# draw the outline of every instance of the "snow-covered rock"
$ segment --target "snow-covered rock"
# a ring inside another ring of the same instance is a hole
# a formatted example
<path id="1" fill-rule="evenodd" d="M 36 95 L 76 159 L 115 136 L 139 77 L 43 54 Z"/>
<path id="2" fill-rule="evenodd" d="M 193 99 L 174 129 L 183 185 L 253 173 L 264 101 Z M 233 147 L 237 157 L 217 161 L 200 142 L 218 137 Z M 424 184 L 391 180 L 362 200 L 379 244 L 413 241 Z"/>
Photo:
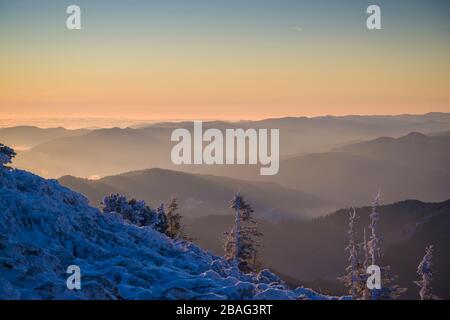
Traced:
<path id="1" fill-rule="evenodd" d="M 222 258 L 215 256 L 188 242 L 171 240 L 164 235 L 148 227 L 140 228 L 126 223 L 115 215 L 104 215 L 89 205 L 85 197 L 62 186 L 55 180 L 46 180 L 25 171 L 0 168 L 0 299 L 299 299 L 332 299 L 306 289 L 289 290 L 279 278 L 266 269 L 257 275 L 246 275 Z M 66 271 L 69 265 L 78 265 L 81 270 L 81 290 L 69 290 L 66 285 L 67 277 Z"/>

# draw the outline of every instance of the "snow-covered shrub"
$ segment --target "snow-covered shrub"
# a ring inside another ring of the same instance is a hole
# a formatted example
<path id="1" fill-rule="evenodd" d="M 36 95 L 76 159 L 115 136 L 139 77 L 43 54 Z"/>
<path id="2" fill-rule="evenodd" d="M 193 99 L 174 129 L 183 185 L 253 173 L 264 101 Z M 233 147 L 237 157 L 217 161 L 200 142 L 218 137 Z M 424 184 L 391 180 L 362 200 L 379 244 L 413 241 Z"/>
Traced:
<path id="1" fill-rule="evenodd" d="M 119 214 L 122 216 L 123 220 L 135 225 L 142 227 L 143 226 L 154 226 L 157 221 L 157 213 L 148 206 L 146 205 L 145 201 L 133 199 L 129 200 L 123 195 L 117 194 L 112 194 L 105 197 L 102 202 L 103 208 L 103 213 L 108 214 Z"/>

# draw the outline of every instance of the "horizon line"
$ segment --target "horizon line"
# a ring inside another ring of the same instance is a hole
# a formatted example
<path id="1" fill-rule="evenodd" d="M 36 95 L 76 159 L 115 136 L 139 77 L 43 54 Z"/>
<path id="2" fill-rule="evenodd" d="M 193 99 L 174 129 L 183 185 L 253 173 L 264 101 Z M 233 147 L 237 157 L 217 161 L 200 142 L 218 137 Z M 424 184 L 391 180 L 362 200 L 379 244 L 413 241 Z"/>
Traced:
<path id="1" fill-rule="evenodd" d="M 64 128 L 68 130 L 81 129 L 95 129 L 118 128 L 132 128 L 165 123 L 176 123 L 196 121 L 211 122 L 219 121 L 232 123 L 247 122 L 255 122 L 272 120 L 293 119 L 310 119 L 333 118 L 364 117 L 380 118 L 387 117 L 422 117 L 435 114 L 450 115 L 450 112 L 438 111 L 432 111 L 424 113 L 410 113 L 388 114 L 353 114 L 335 115 L 331 114 L 317 115 L 290 115 L 274 117 L 264 117 L 251 119 L 211 118 L 200 119 L 199 117 L 177 118 L 160 118 L 132 117 L 126 117 L 118 115 L 114 116 L 100 116 L 96 115 L 90 116 L 86 115 L 68 116 L 54 116 L 48 117 L 38 116 L 2 117 L 0 114 L 0 129 L 20 127 L 32 127 L 44 129 Z M 94 121 L 98 122 L 97 124 L 75 125 L 76 124 L 66 125 L 62 122 L 71 120 L 79 120 Z M 59 119 L 62 123 L 60 124 L 56 123 Z M 108 124 L 107 121 L 114 122 Z M 103 124 L 100 122 L 106 122 Z M 46 124 L 42 123 L 49 122 Z"/>

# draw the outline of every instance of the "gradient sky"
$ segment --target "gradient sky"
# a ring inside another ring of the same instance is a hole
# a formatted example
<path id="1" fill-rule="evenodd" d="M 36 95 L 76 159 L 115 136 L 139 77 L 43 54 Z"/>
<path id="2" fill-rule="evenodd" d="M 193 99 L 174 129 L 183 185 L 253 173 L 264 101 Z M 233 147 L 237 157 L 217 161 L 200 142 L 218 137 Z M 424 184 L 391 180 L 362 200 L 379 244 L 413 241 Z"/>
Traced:
<path id="1" fill-rule="evenodd" d="M 431 111 L 450 111 L 450 0 L 328 1 L 274 0 L 162 0 L 158 1 L 42 0 L 0 0 L 0 117 L 61 117 L 80 116 L 158 119 L 255 119 L 266 117 L 316 115 L 425 113 Z M 66 6 L 77 3 L 82 8 L 82 31 L 70 31 L 65 28 Z M 381 5 L 383 31 L 366 30 L 366 7 L 371 4 Z"/>

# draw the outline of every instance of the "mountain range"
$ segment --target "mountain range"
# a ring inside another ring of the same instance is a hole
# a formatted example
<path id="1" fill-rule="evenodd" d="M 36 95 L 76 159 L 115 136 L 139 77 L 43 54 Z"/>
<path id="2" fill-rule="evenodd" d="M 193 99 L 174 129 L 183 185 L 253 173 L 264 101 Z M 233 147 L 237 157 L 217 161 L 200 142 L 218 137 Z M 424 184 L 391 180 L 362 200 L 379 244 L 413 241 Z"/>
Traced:
<path id="1" fill-rule="evenodd" d="M 426 201 L 443 201 L 450 198 L 450 134 L 446 132 L 427 135 L 414 132 L 398 138 L 384 137 L 340 147 L 327 152 L 290 156 L 281 161 L 279 174 L 272 177 L 259 176 L 257 166 L 199 166 L 191 169 L 202 177 L 217 184 L 221 179 L 237 190 L 242 185 L 252 185 L 252 189 L 257 189 L 254 181 L 271 183 L 272 189 L 284 187 L 283 192 L 271 193 L 268 197 L 281 208 L 286 201 L 294 205 L 290 210 L 297 210 L 297 215 L 316 216 L 325 213 L 326 209 L 336 209 L 340 206 L 361 206 L 370 202 L 373 195 L 382 190 L 387 203 L 411 199 Z M 324 200 L 323 205 L 310 205 L 310 200 L 296 195 L 294 191 Z M 135 180 L 145 170 L 132 173 Z M 105 181 L 112 180 L 108 177 L 97 183 L 97 189 Z M 155 183 L 156 176 L 139 178 L 151 180 Z M 115 184 L 111 181 L 111 186 L 126 191 Z M 92 197 L 98 204 L 100 195 Z M 224 177 L 231 177 L 239 180 L 232 183 L 230 179 Z M 177 167 L 178 170 L 190 170 L 186 167 Z M 115 188 L 103 188 L 104 191 L 113 191 Z M 172 188 L 174 195 L 178 194 L 177 188 Z M 96 183 L 84 181 L 85 184 L 95 185 Z M 222 176 L 221 178 L 213 178 L 212 174 Z M 190 177 L 180 174 L 180 179 Z M 128 190 L 135 194 L 135 187 Z M 67 165 L 61 159 L 60 166 Z M 191 197 L 200 201 L 202 197 Z M 172 185 L 176 185 L 176 181 L 172 181 Z M 87 192 L 84 188 L 78 190 Z M 307 214 L 299 213 L 303 211 Z"/>
<path id="2" fill-rule="evenodd" d="M 304 155 L 290 158 L 281 162 L 280 167 L 280 173 L 274 177 L 274 181 L 291 188 L 296 188 L 314 194 L 319 194 L 332 200 L 342 202 L 348 205 L 362 205 L 370 200 L 370 196 L 376 193 L 378 189 L 383 190 L 386 202 L 392 202 L 409 199 L 417 199 L 425 201 L 442 201 L 450 198 L 450 135 L 446 133 L 428 136 L 420 133 L 411 133 L 399 138 L 380 138 L 335 149 L 329 152 Z"/>
<path id="3" fill-rule="evenodd" d="M 78 131 L 67 131 L 62 135 L 55 134 L 53 139 L 46 138 L 36 145 L 35 133 L 29 128 L 0 129 L 1 142 L 14 146 L 19 144 L 33 147 L 16 158 L 16 165 L 48 177 L 58 177 L 69 174 L 82 177 L 115 175 L 124 172 L 155 167 L 193 172 L 232 176 L 238 178 L 258 178 L 257 170 L 248 166 L 243 170 L 225 167 L 191 166 L 180 168 L 173 165 L 170 160 L 170 151 L 173 146 L 170 140 L 171 132 L 178 128 L 193 128 L 192 122 L 167 122 L 136 128 L 117 128 L 89 130 L 80 135 Z M 317 117 L 311 118 L 302 117 L 233 122 L 217 121 L 204 122 L 203 127 L 220 129 L 231 128 L 280 129 L 280 154 L 282 159 L 300 155 L 327 152 L 338 147 L 384 136 L 396 138 L 411 132 L 419 132 L 426 134 L 450 130 L 450 113 L 431 113 L 426 115 L 374 116 Z M 36 131 L 47 130 L 53 129 L 32 129 Z M 28 141 L 22 137 L 28 136 Z M 98 162 L 99 157 L 103 160 Z"/>
<path id="4" fill-rule="evenodd" d="M 0 128 L 0 136 L 3 142 L 17 150 L 27 150 L 40 144 L 53 140 L 66 137 L 76 136 L 80 136 L 88 132 L 88 129 L 81 129 L 69 130 L 61 127 L 55 128 L 40 128 L 32 126 L 16 126 L 14 127 Z"/>
<path id="5" fill-rule="evenodd" d="M 131 172 L 118 175 L 105 177 L 98 180 L 91 180 L 67 176 L 59 178 L 60 183 L 87 196 L 94 206 L 99 206 L 104 196 L 114 193 L 118 193 L 144 200 L 156 207 L 162 202 L 168 203 L 171 197 L 177 197 L 186 217 L 192 218 L 211 215 L 219 215 L 234 214 L 229 208 L 229 201 L 237 191 L 242 192 L 250 202 L 254 203 L 259 217 L 271 221 L 277 221 L 308 218 L 325 214 L 340 207 L 339 203 L 331 201 L 296 190 L 287 188 L 271 182 L 254 182 L 209 175 L 200 175 L 160 169 L 149 169 L 147 170 Z"/>

